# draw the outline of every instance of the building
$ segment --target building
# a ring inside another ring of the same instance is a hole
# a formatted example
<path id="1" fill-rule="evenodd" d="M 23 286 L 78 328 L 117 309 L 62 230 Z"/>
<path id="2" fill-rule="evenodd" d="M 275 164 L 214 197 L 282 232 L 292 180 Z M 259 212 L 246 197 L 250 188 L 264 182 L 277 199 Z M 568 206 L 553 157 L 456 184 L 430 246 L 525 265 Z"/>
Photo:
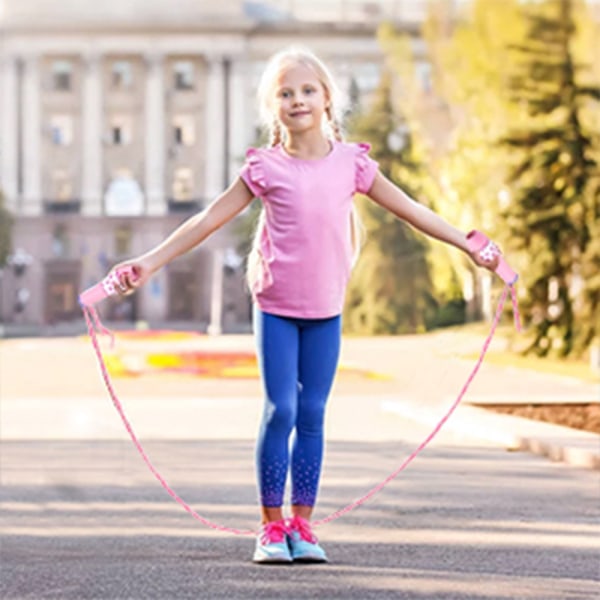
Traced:
<path id="1" fill-rule="evenodd" d="M 393 18 L 416 35 L 428 0 L 341 1 L 317 2 L 288 0 L 266 2 L 179 0 L 175 6 L 167 0 L 105 0 L 101 3 L 66 0 L 51 5 L 41 0 L 4 0 L 0 20 L 0 184 L 6 205 L 15 216 L 13 267 L 5 269 L 0 282 L 0 317 L 5 326 L 55 331 L 82 326 L 77 293 L 100 279 L 114 263 L 153 247 L 184 219 L 203 207 L 232 181 L 243 160 L 246 148 L 258 141 L 254 93 L 258 77 L 268 56 L 293 42 L 312 47 L 333 69 L 343 87 L 365 96 L 377 85 L 381 56 L 373 34 L 381 17 Z M 185 326 L 213 332 L 245 330 L 249 327 L 250 314 L 233 222 L 186 256 L 176 260 L 136 294 L 124 300 L 107 302 L 102 308 L 104 319 L 126 323 L 143 320 L 154 326 Z"/>

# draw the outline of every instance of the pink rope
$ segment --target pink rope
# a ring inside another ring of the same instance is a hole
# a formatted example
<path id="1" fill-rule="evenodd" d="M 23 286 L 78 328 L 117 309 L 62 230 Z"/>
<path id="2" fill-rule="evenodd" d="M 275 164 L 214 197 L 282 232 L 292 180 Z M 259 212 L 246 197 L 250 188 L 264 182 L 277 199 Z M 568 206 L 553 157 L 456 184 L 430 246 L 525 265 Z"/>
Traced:
<path id="1" fill-rule="evenodd" d="M 456 409 L 469 388 L 479 369 L 487 352 L 500 319 L 506 298 L 508 285 L 504 289 L 499 302 L 489 335 L 486 339 L 477 361 L 462 389 L 456 399 L 445 414 L 430 433 L 408 457 L 404 461 L 398 468 L 385 479 L 360 498 L 335 512 L 325 518 L 313 523 L 316 526 L 330 522 L 338 518 L 363 504 L 381 490 L 404 470 L 429 443 L 437 434 Z"/>
<path id="2" fill-rule="evenodd" d="M 209 528 L 238 535 L 256 535 L 258 531 L 232 528 L 215 523 L 200 515 L 193 509 L 172 489 L 164 478 L 153 465 L 138 439 L 113 388 L 97 337 L 96 327 L 101 333 L 109 334 L 112 340 L 115 336 L 101 324 L 96 311 L 93 307 L 82 306 L 87 326 L 99 364 L 102 376 L 114 406 L 119 414 L 134 445 L 151 472 L 170 496 L 187 512 L 195 519 Z M 459 405 L 476 375 L 484 359 L 501 317 L 508 290 L 510 287 L 516 329 L 521 330 L 518 308 L 514 287 L 506 285 L 499 301 L 490 332 L 486 339 L 477 361 L 467 380 L 456 399 L 445 414 L 431 432 L 394 472 L 361 497 L 326 517 L 312 523 L 316 526 L 328 523 L 338 518 L 363 504 L 384 488 L 389 483 L 399 475 L 434 438 Z"/>
<path id="3" fill-rule="evenodd" d="M 201 516 L 195 511 L 172 489 L 164 478 L 153 465 L 150 459 L 144 450 L 135 433 L 113 388 L 103 356 L 99 344 L 94 326 L 99 321 L 95 308 L 83 306 L 83 311 L 87 326 L 92 342 L 95 351 L 98 358 L 102 376 L 112 401 L 124 424 L 127 431 L 140 455 L 152 473 L 169 495 L 189 513 L 192 517 L 208 527 L 216 530 L 241 535 L 254 535 L 256 532 L 252 530 L 244 530 L 227 527 L 215 523 Z M 101 332 L 108 331 L 101 325 Z"/>

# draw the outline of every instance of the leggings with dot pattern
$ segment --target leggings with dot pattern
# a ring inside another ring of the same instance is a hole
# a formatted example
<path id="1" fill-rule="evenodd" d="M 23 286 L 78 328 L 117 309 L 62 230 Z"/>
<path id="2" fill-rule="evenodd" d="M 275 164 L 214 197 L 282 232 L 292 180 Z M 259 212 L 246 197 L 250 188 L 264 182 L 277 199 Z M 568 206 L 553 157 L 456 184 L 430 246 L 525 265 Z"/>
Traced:
<path id="1" fill-rule="evenodd" d="M 341 338 L 341 316 L 322 319 L 302 319 L 277 316 L 255 309 L 254 324 L 259 363 L 265 394 L 265 405 L 256 450 L 259 493 L 262 507 L 282 507 L 288 469 L 291 473 L 291 503 L 314 507 L 320 478 L 324 442 L 323 429 L 325 408 L 337 367 Z M 295 432 L 290 454 L 290 433 Z"/>

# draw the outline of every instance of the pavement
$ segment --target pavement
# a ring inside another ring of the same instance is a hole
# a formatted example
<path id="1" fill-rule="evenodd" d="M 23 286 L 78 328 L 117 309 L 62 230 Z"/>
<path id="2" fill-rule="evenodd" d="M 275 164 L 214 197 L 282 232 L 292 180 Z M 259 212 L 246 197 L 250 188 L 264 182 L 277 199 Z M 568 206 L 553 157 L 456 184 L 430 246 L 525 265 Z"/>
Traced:
<path id="1" fill-rule="evenodd" d="M 197 523 L 169 497 L 140 459 L 103 387 L 88 340 L 81 338 L 5 340 L 0 343 L 0 534 L 0 599 L 59 599 L 315 598 L 556 599 L 591 599 L 600 597 L 600 479 L 597 472 L 600 437 L 492 413 L 466 404 L 499 397 L 532 401 L 550 397 L 579 400 L 597 398 L 597 384 L 484 363 L 465 398 L 429 446 L 382 490 L 356 509 L 316 529 L 333 562 L 327 565 L 263 568 L 250 564 L 253 537 L 221 532 Z M 443 332 L 432 336 L 344 339 L 340 373 L 328 407 L 326 456 L 316 520 L 326 519 L 394 474 L 450 407 L 474 365 L 461 357 L 479 349 L 482 338 Z M 225 526 L 255 531 L 257 524 L 253 447 L 261 409 L 261 388 L 257 380 L 216 380 L 167 375 L 115 380 L 115 388 L 152 462 L 170 484 L 202 517 Z M 172 342 L 179 348 L 252 349 L 253 340 L 245 335 Z M 354 365 L 389 376 L 372 379 L 353 372 Z M 134 354 L 140 343 L 120 340 L 117 345 Z"/>
<path id="2" fill-rule="evenodd" d="M 0 393 L 3 399 L 0 409 L 0 435 L 3 439 L 44 438 L 114 437 L 120 435 L 121 425 L 113 419 L 89 340 L 85 337 L 4 340 L 0 345 Z M 447 412 L 475 366 L 475 361 L 461 358 L 479 352 L 483 343 L 482 336 L 441 331 L 436 334 L 381 338 L 346 338 L 342 347 L 341 374 L 334 385 L 333 396 L 374 396 L 382 403 L 382 410 L 416 421 L 432 429 Z M 479 406 L 492 403 L 575 403 L 600 402 L 600 383 L 565 376 L 490 364 L 484 362 L 458 408 L 444 425 L 445 430 L 463 438 L 488 441 L 510 450 L 524 450 L 577 467 L 600 470 L 600 435 L 519 417 L 495 413 Z M 202 379 L 176 375 L 116 380 L 115 384 L 120 394 L 132 404 L 134 421 L 146 437 L 164 437 L 157 427 L 163 427 L 173 409 L 173 401 L 166 412 L 164 398 L 175 399 L 184 413 L 195 403 L 219 404 L 218 398 L 260 398 L 263 393 L 257 380 Z M 117 341 L 117 349 L 135 363 L 138 353 L 160 350 L 254 351 L 252 336 L 233 336 L 212 337 L 202 336 L 158 342 L 125 339 Z M 213 410 L 214 417 L 206 435 L 231 436 L 219 414 Z M 381 380 L 364 377 L 352 372 L 357 367 L 384 376 Z M 184 428 L 183 437 L 192 438 L 199 433 L 193 428 Z M 170 427 L 164 435 L 181 437 L 182 433 Z M 490 352 L 503 345 L 502 339 L 492 341 Z M 34 421 L 25 417 L 33 412 L 40 416 Z M 145 409 L 136 413 L 141 398 Z M 45 427 L 48 421 L 53 421 L 52 429 Z"/>

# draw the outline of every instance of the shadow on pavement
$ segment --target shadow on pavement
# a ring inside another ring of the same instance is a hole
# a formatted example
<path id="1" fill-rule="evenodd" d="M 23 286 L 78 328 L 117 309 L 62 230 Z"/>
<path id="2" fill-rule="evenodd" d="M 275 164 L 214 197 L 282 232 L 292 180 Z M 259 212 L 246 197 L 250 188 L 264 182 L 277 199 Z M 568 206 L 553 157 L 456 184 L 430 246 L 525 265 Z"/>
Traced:
<path id="1" fill-rule="evenodd" d="M 169 498 L 150 474 L 129 442 L 19 441 L 1 443 L 1 566 L 0 599 L 70 599 L 327 598 L 434 598 L 444 600 L 467 598 L 532 599 L 594 598 L 598 590 L 598 483 L 595 476 L 519 454 L 501 454 L 486 448 L 458 449 L 442 446 L 431 447 L 385 489 L 360 508 L 316 529 L 333 562 L 328 565 L 256 566 L 249 562 L 254 542 L 253 537 L 222 534 L 197 523 Z M 176 491 L 204 517 L 232 527 L 256 529 L 257 517 L 252 443 L 229 441 L 152 441 L 147 444 L 149 455 Z M 412 448 L 402 443 L 359 443 L 329 442 L 317 518 L 321 519 L 367 492 L 398 466 Z"/>

